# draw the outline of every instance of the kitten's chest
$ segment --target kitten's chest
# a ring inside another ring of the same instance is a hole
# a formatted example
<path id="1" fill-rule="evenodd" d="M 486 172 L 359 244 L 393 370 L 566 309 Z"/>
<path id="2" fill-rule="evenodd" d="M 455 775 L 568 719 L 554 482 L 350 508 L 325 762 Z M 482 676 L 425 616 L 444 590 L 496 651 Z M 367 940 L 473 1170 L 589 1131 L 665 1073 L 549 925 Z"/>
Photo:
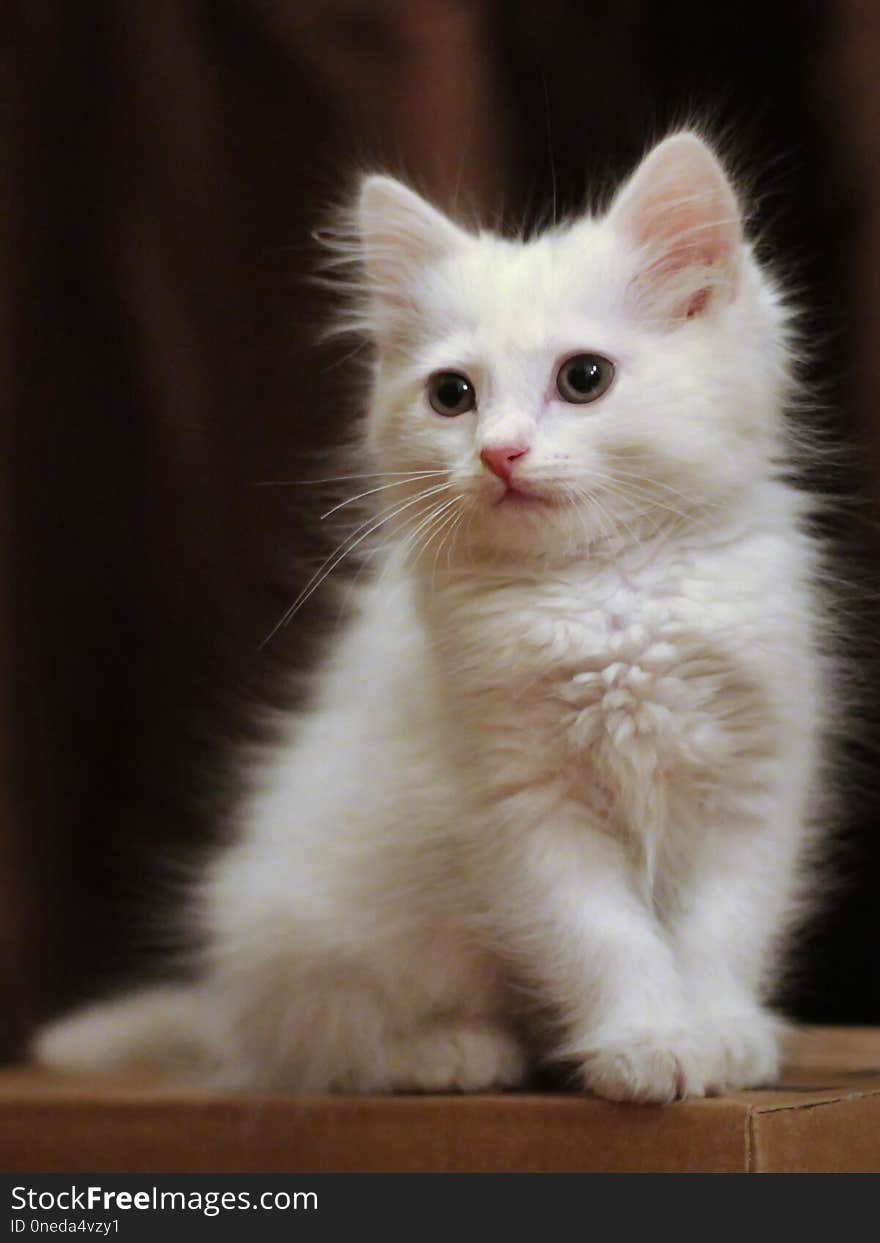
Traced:
<path id="1" fill-rule="evenodd" d="M 732 660 L 724 638 L 736 624 L 735 607 L 690 568 L 671 564 L 662 571 L 641 574 L 617 568 L 584 579 L 560 578 L 530 590 L 519 585 L 461 606 L 444 649 L 450 686 L 454 684 L 457 723 L 474 722 L 467 736 L 495 771 L 526 778 L 552 771 L 575 783 L 593 778 L 597 769 L 624 784 L 636 777 L 666 779 L 719 761 L 726 743 L 725 694 L 743 695 L 745 676 Z"/>
<path id="2" fill-rule="evenodd" d="M 526 687 L 539 685 L 557 691 L 564 702 L 605 690 L 629 688 L 632 694 L 692 658 L 694 646 L 702 647 L 731 623 L 733 610 L 693 574 L 675 565 L 663 571 L 637 573 L 615 568 L 580 579 L 574 575 L 531 586 L 514 582 L 489 593 L 456 599 L 444 620 L 443 657 L 451 672 L 457 663 L 460 678 L 480 694 L 498 694 L 527 703 Z"/>

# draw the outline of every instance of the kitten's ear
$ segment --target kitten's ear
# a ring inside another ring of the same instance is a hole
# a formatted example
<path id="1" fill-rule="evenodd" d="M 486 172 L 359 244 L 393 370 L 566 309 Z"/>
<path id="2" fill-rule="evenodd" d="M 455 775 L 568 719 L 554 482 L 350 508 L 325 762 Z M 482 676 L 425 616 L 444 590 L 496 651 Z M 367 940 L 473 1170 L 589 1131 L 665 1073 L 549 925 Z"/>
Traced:
<path id="1" fill-rule="evenodd" d="M 682 133 L 668 138 L 653 149 L 618 193 L 608 217 L 614 228 L 644 253 L 644 266 L 634 284 L 634 296 L 662 318 L 677 319 L 701 314 L 712 300 L 734 295 L 743 233 L 741 208 L 723 169 L 709 147 L 693 133 Z"/>
<path id="2" fill-rule="evenodd" d="M 424 268 L 453 252 L 465 239 L 465 234 L 443 214 L 401 183 L 385 175 L 370 175 L 362 182 L 357 208 L 357 219 L 368 286 L 371 296 L 379 303 L 393 309 L 409 306 L 412 282 Z"/>

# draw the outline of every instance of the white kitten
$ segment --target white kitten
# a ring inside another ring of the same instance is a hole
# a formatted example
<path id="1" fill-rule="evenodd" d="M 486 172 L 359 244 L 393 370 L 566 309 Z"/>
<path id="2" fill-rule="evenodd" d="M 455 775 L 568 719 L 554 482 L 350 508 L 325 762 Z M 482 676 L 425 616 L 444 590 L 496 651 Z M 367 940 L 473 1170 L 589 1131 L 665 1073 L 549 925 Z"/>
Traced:
<path id="1" fill-rule="evenodd" d="M 393 179 L 369 176 L 359 195 L 356 238 L 365 291 L 355 319 L 376 346 L 375 380 L 365 439 L 393 546 L 317 685 L 310 712 L 290 722 L 254 780 L 236 843 L 218 857 L 198 896 L 209 948 L 198 985 L 161 988 L 93 1008 L 42 1033 L 37 1055 L 54 1066 L 98 1067 L 160 1062 L 200 1065 L 224 1085 L 297 1091 L 486 1088 L 522 1082 L 529 1061 L 561 1058 L 577 1066 L 580 1084 L 614 1100 L 663 1101 L 768 1081 L 777 1073 L 776 1021 L 765 1008 L 803 886 L 826 694 L 817 643 L 814 548 L 804 530 L 805 501 L 786 480 L 783 410 L 792 390 L 787 310 L 743 238 L 740 206 L 719 164 L 701 139 L 685 132 L 665 140 L 648 156 L 601 219 L 585 218 L 526 242 L 466 233 Z"/>

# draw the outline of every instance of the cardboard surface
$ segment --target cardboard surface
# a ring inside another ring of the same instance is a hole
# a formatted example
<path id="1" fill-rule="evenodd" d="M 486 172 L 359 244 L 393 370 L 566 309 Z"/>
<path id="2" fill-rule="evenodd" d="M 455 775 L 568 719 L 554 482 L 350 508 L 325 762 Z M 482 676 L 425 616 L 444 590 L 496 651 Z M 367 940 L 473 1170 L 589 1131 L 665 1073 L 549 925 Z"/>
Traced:
<path id="1" fill-rule="evenodd" d="M 624 1106 L 580 1095 L 515 1093 L 492 1096 L 411 1096 L 360 1098 L 209 1097 L 156 1081 L 68 1079 L 25 1067 L 0 1070 L 0 1170 L 7 1172 L 188 1172 L 880 1172 L 880 1029 L 806 1029 L 792 1037 L 786 1069 L 778 1087 L 661 1107 Z"/>

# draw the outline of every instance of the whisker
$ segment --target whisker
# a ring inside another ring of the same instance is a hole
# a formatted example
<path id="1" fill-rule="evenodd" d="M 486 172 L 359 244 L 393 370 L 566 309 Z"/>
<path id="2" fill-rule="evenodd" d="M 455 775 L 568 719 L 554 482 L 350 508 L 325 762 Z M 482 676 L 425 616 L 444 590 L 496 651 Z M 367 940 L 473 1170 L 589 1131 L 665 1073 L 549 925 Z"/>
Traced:
<path id="1" fill-rule="evenodd" d="M 461 498 L 457 496 L 450 505 L 445 506 L 444 510 L 435 519 L 425 537 L 412 563 L 413 570 L 420 558 L 430 547 L 431 543 L 449 529 L 460 515 L 462 511 L 456 507 Z M 434 578 L 432 573 L 432 595 L 434 591 Z M 437 545 L 438 551 L 442 544 L 442 537 Z M 434 567 L 436 564 L 436 552 L 435 556 Z"/>
<path id="2" fill-rule="evenodd" d="M 448 474 L 447 470 L 423 470 L 411 472 L 403 471 L 371 472 L 336 476 L 316 479 L 312 478 L 292 480 L 272 480 L 256 481 L 252 486 L 261 487 L 302 486 L 319 485 L 365 479 L 386 478 L 392 476 L 404 476 L 412 479 Z"/>
<path id="3" fill-rule="evenodd" d="M 616 522 L 602 504 L 595 492 L 589 492 L 581 489 L 581 495 L 589 504 L 595 508 L 602 529 L 605 534 L 604 538 L 609 541 L 620 540 L 619 530 L 621 526 L 626 530 L 632 542 L 641 550 L 642 542 L 626 521 L 620 515 Z"/>
<path id="4" fill-rule="evenodd" d="M 427 528 L 452 506 L 457 502 L 458 496 L 450 499 L 445 499 L 435 506 L 425 515 L 416 515 L 417 524 L 413 530 L 409 532 L 400 547 L 401 551 L 401 565 L 405 564 L 406 559 L 414 548 L 421 532 Z"/>
<path id="5" fill-rule="evenodd" d="M 578 498 L 576 492 L 568 484 L 562 483 L 567 495 L 572 501 L 582 528 L 586 545 L 588 547 L 596 541 L 591 537 L 585 516 L 580 506 L 576 504 Z"/>
<path id="6" fill-rule="evenodd" d="M 462 521 L 465 513 L 463 508 L 455 512 L 451 523 L 444 524 L 445 529 L 436 548 L 432 565 L 431 582 L 431 594 L 434 595 L 436 591 L 436 575 L 439 556 L 444 545 L 457 529 Z M 451 572 L 451 555 L 454 545 L 454 537 L 447 552 L 447 572 Z"/>
<path id="7" fill-rule="evenodd" d="M 440 511 L 432 516 L 417 551 L 413 547 L 409 550 L 417 552 L 411 563 L 410 569 L 414 570 L 419 560 L 431 543 L 450 521 L 454 519 L 457 511 L 455 507 L 460 498 L 454 497 L 442 507 Z"/>
<path id="8" fill-rule="evenodd" d="M 624 500 L 649 501 L 651 507 L 674 515 L 683 521 L 687 521 L 689 516 L 672 506 L 654 497 L 648 492 L 628 484 L 624 485 L 610 478 L 600 479 L 602 487 L 612 495 Z"/>
<path id="9" fill-rule="evenodd" d="M 367 497 L 392 488 L 400 487 L 425 477 L 413 475 L 374 487 L 339 502 L 320 516 L 320 520 L 324 520 L 343 508 Z M 450 472 L 435 472 L 439 474 L 447 474 Z"/>
<path id="10" fill-rule="evenodd" d="M 415 514 L 416 525 L 415 529 L 409 532 L 402 543 L 398 543 L 395 550 L 397 556 L 392 555 L 387 562 L 375 584 L 376 590 L 381 586 L 393 565 L 405 566 L 407 557 L 418 539 L 419 534 L 424 528 L 430 540 L 429 528 L 455 503 L 458 497 L 454 497 L 449 500 L 441 500 L 439 504 L 430 508 L 428 514 Z"/>
<path id="11" fill-rule="evenodd" d="M 691 495 L 681 492 L 665 482 L 651 478 L 642 472 L 627 472 L 614 465 L 614 475 L 609 477 L 628 481 L 634 480 L 643 484 L 646 488 L 651 489 L 659 488 L 688 503 L 698 503 L 700 508 L 720 508 L 719 503 L 712 501 L 708 498 L 695 498 Z"/>
<path id="12" fill-rule="evenodd" d="M 278 631 L 289 623 L 292 618 L 325 580 L 349 554 L 367 538 L 387 522 L 415 504 L 451 486 L 449 482 L 433 487 L 384 512 L 379 517 L 374 516 L 363 523 L 338 546 L 325 560 L 312 576 L 295 600 L 284 613 L 260 645 L 261 651 Z"/>
<path id="13" fill-rule="evenodd" d="M 407 501 L 401 502 L 396 499 L 387 507 L 371 514 L 354 528 L 348 538 L 352 537 L 379 517 L 386 521 L 409 507 L 410 503 L 429 497 L 451 486 L 451 482 L 442 484 L 434 484 L 418 493 Z"/>

